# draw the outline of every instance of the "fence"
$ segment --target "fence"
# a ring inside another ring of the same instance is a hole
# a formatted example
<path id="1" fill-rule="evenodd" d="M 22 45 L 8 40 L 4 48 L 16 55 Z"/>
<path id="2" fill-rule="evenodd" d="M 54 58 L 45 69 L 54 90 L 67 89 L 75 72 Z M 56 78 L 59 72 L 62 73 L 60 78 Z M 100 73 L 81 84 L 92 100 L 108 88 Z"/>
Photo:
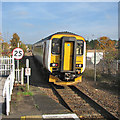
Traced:
<path id="1" fill-rule="evenodd" d="M 9 115 L 10 109 L 10 104 L 12 92 L 14 83 L 14 72 L 13 70 L 9 76 L 8 76 L 6 81 L 5 82 L 5 83 L 3 91 L 3 97 L 6 98 L 6 114 Z"/>
<path id="2" fill-rule="evenodd" d="M 14 62 L 14 58 L 13 57 L 7 58 L 9 57 L 2 57 L 4 58 L 0 58 L 0 60 L 2 64 L 1 65 L 2 67 L 1 66 L 2 69 L 0 69 L 1 70 L 2 70 L 2 71 L 1 75 L 8 75 L 8 73 L 10 73 L 5 82 L 3 90 L 3 97 L 6 98 L 6 114 L 9 115 L 10 109 L 10 104 L 12 92 L 14 83 L 15 74 L 15 70 L 14 66 L 15 68 Z M 8 66 L 6 67 L 3 68 L 3 66 Z"/>
<path id="3" fill-rule="evenodd" d="M 108 66 L 104 60 L 105 59 L 101 59 L 100 61 L 96 66 L 97 71 L 101 72 L 102 73 L 107 73 L 108 75 Z M 109 67 L 111 75 L 116 75 L 118 71 L 118 60 L 114 60 L 110 65 Z M 94 65 L 91 61 L 91 59 L 87 59 L 86 64 L 86 68 L 90 69 L 94 69 Z"/>
<path id="4" fill-rule="evenodd" d="M 10 57 L 5 56 L 3 57 L 1 57 L 0 60 L 0 76 L 7 76 L 11 73 L 10 72 L 14 66 L 14 58 L 12 57 L 8 58 Z"/>
<path id="5" fill-rule="evenodd" d="M 15 83 L 21 83 L 23 86 L 24 80 L 24 68 L 20 69 L 16 69 L 15 72 Z"/>

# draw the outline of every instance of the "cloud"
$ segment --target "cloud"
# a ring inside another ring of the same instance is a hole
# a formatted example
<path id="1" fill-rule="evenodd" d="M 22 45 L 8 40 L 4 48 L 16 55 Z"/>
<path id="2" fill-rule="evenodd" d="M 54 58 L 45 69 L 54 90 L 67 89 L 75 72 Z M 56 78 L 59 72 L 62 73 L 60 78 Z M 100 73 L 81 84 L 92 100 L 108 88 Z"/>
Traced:
<path id="1" fill-rule="evenodd" d="M 112 16 L 108 14 L 106 16 L 107 19 L 112 19 Z"/>
<path id="2" fill-rule="evenodd" d="M 19 11 L 21 12 L 16 13 L 17 15 L 24 16 L 28 15 L 28 12 L 24 11 Z"/>
<path id="3" fill-rule="evenodd" d="M 23 23 L 23 26 L 26 27 L 34 27 L 34 25 L 30 23 Z"/>

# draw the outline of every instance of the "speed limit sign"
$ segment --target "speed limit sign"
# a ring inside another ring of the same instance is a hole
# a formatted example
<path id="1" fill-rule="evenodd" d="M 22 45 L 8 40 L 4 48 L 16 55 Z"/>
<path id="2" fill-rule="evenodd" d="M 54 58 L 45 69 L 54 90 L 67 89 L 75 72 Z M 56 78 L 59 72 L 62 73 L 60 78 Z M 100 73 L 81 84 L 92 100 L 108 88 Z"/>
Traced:
<path id="1" fill-rule="evenodd" d="M 22 58 L 24 54 L 24 53 L 23 49 L 19 48 L 15 48 L 14 50 L 13 48 L 12 55 L 16 60 L 18 60 L 22 59 Z"/>

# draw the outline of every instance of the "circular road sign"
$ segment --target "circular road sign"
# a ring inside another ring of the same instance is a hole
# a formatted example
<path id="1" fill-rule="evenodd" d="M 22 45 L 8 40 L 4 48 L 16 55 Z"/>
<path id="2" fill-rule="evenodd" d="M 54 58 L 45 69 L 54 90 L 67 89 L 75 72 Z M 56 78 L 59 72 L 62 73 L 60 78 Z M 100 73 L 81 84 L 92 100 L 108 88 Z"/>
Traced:
<path id="1" fill-rule="evenodd" d="M 24 54 L 24 53 L 23 49 L 19 48 L 15 48 L 14 50 L 13 48 L 12 55 L 16 60 L 18 60 L 22 59 L 22 58 Z"/>

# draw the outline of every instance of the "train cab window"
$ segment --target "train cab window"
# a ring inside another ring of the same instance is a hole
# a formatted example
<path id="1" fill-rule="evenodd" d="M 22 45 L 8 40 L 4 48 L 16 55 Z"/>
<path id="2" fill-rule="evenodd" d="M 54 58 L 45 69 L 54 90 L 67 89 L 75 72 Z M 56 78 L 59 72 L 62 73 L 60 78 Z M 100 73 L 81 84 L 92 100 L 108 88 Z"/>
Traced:
<path id="1" fill-rule="evenodd" d="M 79 55 L 83 55 L 83 50 L 84 42 L 81 40 L 77 40 L 77 45 L 76 54 Z"/>
<path id="2" fill-rule="evenodd" d="M 59 54 L 60 52 L 60 39 L 56 38 L 53 38 L 52 41 L 52 53 L 55 54 Z"/>

